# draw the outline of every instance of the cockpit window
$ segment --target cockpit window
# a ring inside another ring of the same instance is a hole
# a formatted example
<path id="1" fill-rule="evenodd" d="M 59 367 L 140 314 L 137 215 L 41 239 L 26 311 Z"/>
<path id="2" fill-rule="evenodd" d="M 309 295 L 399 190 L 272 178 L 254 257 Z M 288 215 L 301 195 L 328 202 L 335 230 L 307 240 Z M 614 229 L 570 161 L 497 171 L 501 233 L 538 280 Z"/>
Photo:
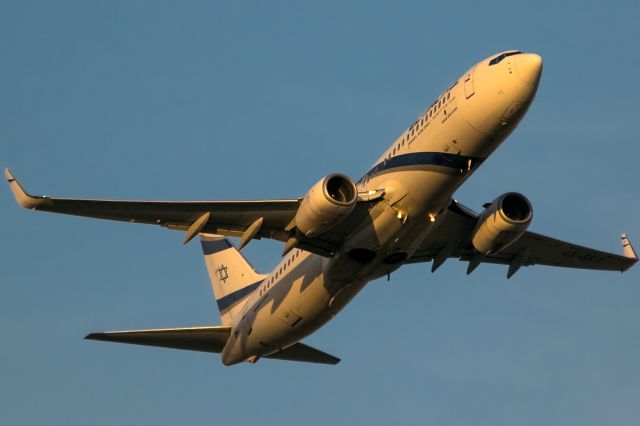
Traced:
<path id="1" fill-rule="evenodd" d="M 509 56 L 517 55 L 518 54 L 522 54 L 522 52 L 520 51 L 511 51 L 513 52 L 509 52 L 503 53 L 494 58 L 489 62 L 489 66 L 495 65 L 496 64 L 500 62 L 505 58 Z"/>

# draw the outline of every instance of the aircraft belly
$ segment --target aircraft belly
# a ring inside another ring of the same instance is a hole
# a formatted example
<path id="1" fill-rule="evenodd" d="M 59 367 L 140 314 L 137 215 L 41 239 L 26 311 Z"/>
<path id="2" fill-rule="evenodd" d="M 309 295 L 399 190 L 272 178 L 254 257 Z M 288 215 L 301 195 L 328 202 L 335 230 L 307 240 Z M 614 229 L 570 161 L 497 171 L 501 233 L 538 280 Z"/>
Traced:
<path id="1" fill-rule="evenodd" d="M 250 359 L 256 359 L 298 342 L 318 329 L 334 317 L 357 293 L 367 281 L 345 283 L 341 281 L 329 281 L 324 273 L 327 259 L 310 253 L 301 265 L 302 269 L 291 275 L 291 280 L 284 279 L 274 286 L 263 301 L 250 308 L 235 330 L 223 352 L 223 362 L 231 364 Z"/>
<path id="2" fill-rule="evenodd" d="M 223 355 L 223 361 L 233 363 L 264 356 L 295 343 L 314 332 L 329 321 L 356 296 L 369 281 L 391 272 L 401 266 L 402 262 L 384 263 L 388 256 L 396 252 L 405 252 L 409 257 L 422 240 L 427 236 L 432 224 L 428 217 L 429 212 L 439 212 L 447 206 L 453 192 L 467 176 L 462 170 L 459 174 L 443 173 L 439 170 L 399 170 L 384 176 L 388 189 L 384 200 L 373 208 L 369 221 L 356 230 L 345 242 L 343 247 L 330 259 L 311 254 L 302 262 L 299 270 L 291 274 L 292 280 L 284 279 L 271 289 L 266 298 L 255 312 L 249 311 L 245 322 L 238 327 L 239 338 L 232 337 Z M 358 247 L 365 247 L 376 252 L 376 259 L 366 266 L 349 257 L 348 251 Z M 406 214 L 402 219 L 397 216 L 399 212 Z"/>

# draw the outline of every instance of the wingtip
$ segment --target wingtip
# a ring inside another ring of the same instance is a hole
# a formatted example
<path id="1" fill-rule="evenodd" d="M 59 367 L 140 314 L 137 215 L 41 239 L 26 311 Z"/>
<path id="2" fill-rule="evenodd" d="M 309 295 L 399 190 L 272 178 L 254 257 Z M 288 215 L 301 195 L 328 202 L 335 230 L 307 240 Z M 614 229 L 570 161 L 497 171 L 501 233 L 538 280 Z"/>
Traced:
<path id="1" fill-rule="evenodd" d="M 46 197 L 34 197 L 27 193 L 9 169 L 5 167 L 4 173 L 7 180 L 8 181 L 14 196 L 18 204 L 24 208 L 31 209 L 35 209 L 43 203 L 46 199 Z"/>
<path id="2" fill-rule="evenodd" d="M 626 233 L 622 233 L 621 238 L 621 240 L 623 251 L 624 256 L 628 258 L 633 259 L 636 261 L 638 260 L 638 256 Z"/>

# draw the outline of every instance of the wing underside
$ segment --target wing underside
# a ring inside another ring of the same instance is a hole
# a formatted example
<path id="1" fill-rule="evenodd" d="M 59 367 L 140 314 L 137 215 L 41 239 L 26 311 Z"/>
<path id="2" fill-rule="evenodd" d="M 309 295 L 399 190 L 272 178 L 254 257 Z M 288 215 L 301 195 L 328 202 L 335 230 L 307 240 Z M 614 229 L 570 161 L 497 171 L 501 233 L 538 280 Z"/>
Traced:
<path id="1" fill-rule="evenodd" d="M 463 261 L 470 261 L 479 260 L 484 263 L 504 264 L 511 266 L 510 276 L 521 266 L 542 265 L 586 269 L 620 271 L 625 271 L 636 263 L 638 259 L 632 249 L 626 252 L 633 255 L 619 255 L 589 248 L 528 231 L 514 243 L 495 255 L 487 256 L 479 259 L 470 242 L 469 237 L 476 225 L 479 215 L 475 212 L 461 204 L 453 201 L 448 210 L 442 222 L 408 262 L 422 262 L 434 260 L 445 248 L 449 247 L 449 257 L 458 258 Z M 626 235 L 623 235 L 623 246 L 626 241 L 630 248 Z"/>
<path id="2" fill-rule="evenodd" d="M 187 231 L 192 236 L 200 232 L 212 233 L 236 237 L 241 237 L 259 223 L 258 229 L 251 232 L 251 238 L 268 238 L 285 242 L 292 236 L 289 227 L 300 205 L 301 199 L 240 201 L 131 201 L 55 198 L 28 194 L 9 171 L 5 169 L 5 174 L 17 201 L 21 206 L 29 209 L 96 218 L 158 225 L 171 229 Z M 626 250 L 624 256 L 585 247 L 532 232 L 526 232 L 520 239 L 497 254 L 481 258 L 481 262 L 510 265 L 509 277 L 520 267 L 537 264 L 543 265 L 600 270 L 625 271 L 638 261 L 635 252 Z M 478 213 L 453 200 L 443 219 L 408 261 L 409 263 L 431 261 L 443 255 L 471 262 L 477 261 L 478 257 L 468 238 L 477 224 Z M 319 236 L 310 238 L 300 235 L 297 247 L 322 256 L 331 256 L 341 245 L 345 238 L 367 218 L 374 200 L 359 201 L 351 215 L 330 231 Z M 623 235 L 623 245 L 629 243 Z"/>
<path id="3" fill-rule="evenodd" d="M 287 228 L 294 218 L 300 204 L 301 199 L 233 201 L 136 201 L 62 198 L 29 195 L 8 169 L 4 171 L 18 204 L 28 209 L 95 218 L 157 225 L 176 230 L 186 231 L 194 235 L 203 232 L 240 238 L 253 225 L 259 224 L 258 229 L 251 233 L 251 239 L 267 238 L 285 242 L 291 237 L 291 232 Z M 368 213 L 369 202 L 359 201 L 351 215 L 343 222 L 328 233 L 312 238 L 297 234 L 298 242 L 297 247 L 323 256 L 330 256 L 340 245 L 351 229 L 362 220 Z"/>

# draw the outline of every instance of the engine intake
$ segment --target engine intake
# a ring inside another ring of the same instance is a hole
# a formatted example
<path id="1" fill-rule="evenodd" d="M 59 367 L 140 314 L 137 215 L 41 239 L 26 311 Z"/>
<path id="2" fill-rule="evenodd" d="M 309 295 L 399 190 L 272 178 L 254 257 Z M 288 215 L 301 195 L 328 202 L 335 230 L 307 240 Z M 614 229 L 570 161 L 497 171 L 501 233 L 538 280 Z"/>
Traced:
<path id="1" fill-rule="evenodd" d="M 331 174 L 317 182 L 309 191 L 304 198 L 295 216 L 295 222 L 298 230 L 306 236 L 311 237 L 322 234 L 335 226 L 351 213 L 357 202 L 357 189 L 355 183 L 348 177 L 342 174 Z"/>
<path id="2" fill-rule="evenodd" d="M 527 198 L 523 195 L 515 192 L 510 192 L 502 195 L 494 200 L 479 217 L 477 225 L 473 233 L 472 242 L 475 249 L 480 253 L 486 255 L 496 254 L 518 240 L 526 231 L 532 220 L 533 213 L 531 204 Z"/>

